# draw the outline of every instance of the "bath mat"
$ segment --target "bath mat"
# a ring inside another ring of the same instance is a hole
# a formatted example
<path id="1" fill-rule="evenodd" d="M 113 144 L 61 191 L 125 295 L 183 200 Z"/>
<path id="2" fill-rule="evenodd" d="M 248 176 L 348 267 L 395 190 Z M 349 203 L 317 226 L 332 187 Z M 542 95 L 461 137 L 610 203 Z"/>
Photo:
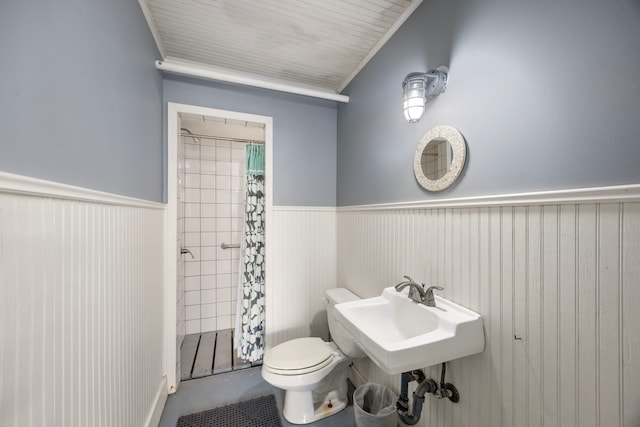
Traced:
<path id="1" fill-rule="evenodd" d="M 183 416 L 178 419 L 177 427 L 282 427 L 274 395 L 269 395 L 258 398 L 198 413 Z"/>

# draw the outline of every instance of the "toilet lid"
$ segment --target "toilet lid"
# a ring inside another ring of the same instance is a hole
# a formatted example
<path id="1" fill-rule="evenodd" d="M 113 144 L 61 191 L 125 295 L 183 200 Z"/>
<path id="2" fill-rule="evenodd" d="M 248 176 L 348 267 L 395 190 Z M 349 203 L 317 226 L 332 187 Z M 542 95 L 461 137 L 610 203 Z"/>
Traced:
<path id="1" fill-rule="evenodd" d="M 291 340 L 276 346 L 265 354 L 263 362 L 272 371 L 282 373 L 300 373 L 301 370 L 307 372 L 326 366 L 331 362 L 333 354 L 330 348 L 321 338 L 310 337 Z"/>

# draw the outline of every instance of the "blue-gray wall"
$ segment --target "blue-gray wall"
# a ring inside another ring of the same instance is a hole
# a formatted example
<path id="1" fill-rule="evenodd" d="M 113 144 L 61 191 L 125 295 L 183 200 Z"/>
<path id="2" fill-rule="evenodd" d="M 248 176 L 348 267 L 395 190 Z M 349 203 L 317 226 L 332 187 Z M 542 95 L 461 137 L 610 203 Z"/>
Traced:
<path id="1" fill-rule="evenodd" d="M 529 2 L 506 0 L 425 0 L 396 34 L 352 82 L 345 92 L 351 97 L 350 103 L 338 106 L 338 206 L 483 195 L 640 183 L 640 2 L 636 0 L 546 0 Z M 430 193 L 420 188 L 413 175 L 412 162 L 414 151 L 422 135 L 430 128 L 442 124 L 452 125 L 461 131 L 468 144 L 468 162 L 458 183 L 442 193 Z M 405 123 L 401 109 L 401 84 L 406 73 L 438 67 L 445 64 L 450 67 L 449 90 L 430 103 L 421 121 L 416 124 Z"/>
<path id="2" fill-rule="evenodd" d="M 167 102 L 172 102 L 273 117 L 273 183 L 274 187 L 273 204 L 281 206 L 336 206 L 336 155 L 337 109 L 335 102 L 259 89 L 251 88 L 216 82 L 166 75 L 164 79 L 164 98 L 165 118 Z"/>
<path id="3" fill-rule="evenodd" d="M 162 98 L 162 77 L 153 64 L 159 56 L 138 2 L 134 0 L 76 0 L 54 1 L 9 0 L 0 2 L 0 142 L 0 171 L 18 174 L 161 202 L 163 189 Z"/>

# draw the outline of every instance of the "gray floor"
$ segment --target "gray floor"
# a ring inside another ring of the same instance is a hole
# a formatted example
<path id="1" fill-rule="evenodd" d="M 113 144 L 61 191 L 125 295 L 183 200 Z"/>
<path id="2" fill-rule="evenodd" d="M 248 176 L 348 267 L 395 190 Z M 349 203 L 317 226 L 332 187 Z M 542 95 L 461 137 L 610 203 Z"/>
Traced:
<path id="1" fill-rule="evenodd" d="M 180 416 L 198 412 L 270 394 L 275 395 L 280 415 L 282 410 L 285 392 L 273 387 L 262 379 L 260 372 L 260 366 L 243 370 L 231 372 L 193 380 L 186 381 L 181 383 L 177 392 L 168 397 L 159 426 L 164 427 L 175 427 Z M 354 410 L 351 401 L 349 406 L 339 413 L 306 426 L 319 427 L 351 427 L 355 426 Z M 288 422 L 281 415 L 282 425 L 286 427 L 295 425 Z M 354 392 L 350 386 L 350 395 Z"/>

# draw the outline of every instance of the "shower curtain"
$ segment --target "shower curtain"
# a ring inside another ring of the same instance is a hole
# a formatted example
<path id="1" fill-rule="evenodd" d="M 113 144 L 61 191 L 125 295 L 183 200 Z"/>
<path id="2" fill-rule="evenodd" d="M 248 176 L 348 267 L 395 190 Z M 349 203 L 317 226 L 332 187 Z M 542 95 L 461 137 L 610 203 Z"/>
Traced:
<path id="1" fill-rule="evenodd" d="M 264 247 L 265 243 L 264 226 L 264 146 L 255 144 L 245 144 L 245 184 L 243 236 L 241 246 L 238 293 L 234 344 L 237 350 L 238 357 L 251 362 L 261 360 L 264 352 L 265 284 L 265 267 Z"/>

